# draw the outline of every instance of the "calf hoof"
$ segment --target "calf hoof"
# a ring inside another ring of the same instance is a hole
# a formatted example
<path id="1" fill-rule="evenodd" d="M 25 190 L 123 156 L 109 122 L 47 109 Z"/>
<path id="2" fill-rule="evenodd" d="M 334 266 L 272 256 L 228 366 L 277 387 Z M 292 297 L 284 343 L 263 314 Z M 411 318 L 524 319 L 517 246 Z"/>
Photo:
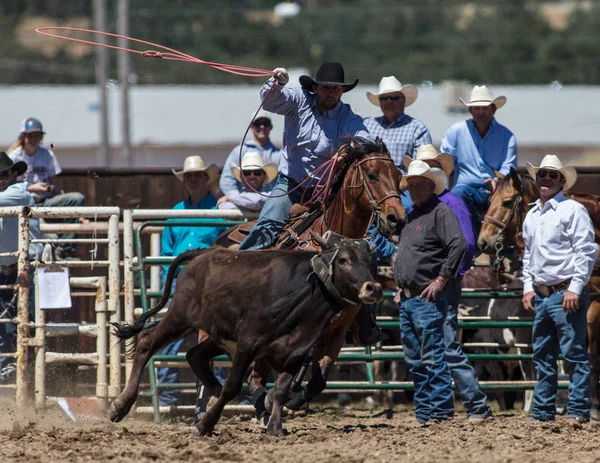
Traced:
<path id="1" fill-rule="evenodd" d="M 600 410 L 597 408 L 592 408 L 590 414 L 591 419 L 596 421 L 600 421 Z"/>
<path id="2" fill-rule="evenodd" d="M 201 421 L 195 425 L 195 427 L 192 432 L 192 436 L 194 437 L 211 436 L 213 433 L 214 427 L 203 424 L 203 421 Z"/>
<path id="3" fill-rule="evenodd" d="M 119 407 L 116 401 L 113 401 L 110 407 L 110 413 L 109 417 L 112 422 L 120 422 L 127 414 L 128 413 L 124 411 L 122 407 Z"/>
<path id="4" fill-rule="evenodd" d="M 266 434 L 271 436 L 278 437 L 283 437 L 286 435 L 281 425 L 277 426 L 273 425 L 272 426 L 270 422 L 266 430 Z"/>

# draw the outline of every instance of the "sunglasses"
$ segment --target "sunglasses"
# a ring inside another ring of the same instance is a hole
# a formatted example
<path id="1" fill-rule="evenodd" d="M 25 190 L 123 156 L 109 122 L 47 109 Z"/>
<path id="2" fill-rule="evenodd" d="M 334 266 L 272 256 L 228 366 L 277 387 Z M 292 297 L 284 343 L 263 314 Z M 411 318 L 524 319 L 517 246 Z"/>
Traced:
<path id="1" fill-rule="evenodd" d="M 269 128 L 267 127 L 271 127 L 271 123 L 268 121 L 255 121 L 251 124 L 255 127 L 259 127 L 263 126 Z"/>
<path id="2" fill-rule="evenodd" d="M 242 170 L 242 174 L 245 176 L 248 176 L 253 175 L 258 177 L 263 175 L 266 173 L 261 169 L 256 169 L 252 170 Z"/>
<path id="3" fill-rule="evenodd" d="M 540 170 L 537 175 L 538 175 L 539 178 L 544 178 L 548 175 L 551 179 L 555 179 L 559 178 L 559 172 L 555 171 Z"/>
<path id="4" fill-rule="evenodd" d="M 382 102 L 387 101 L 388 99 L 392 101 L 396 101 L 400 100 L 401 96 L 399 95 L 392 95 L 388 96 L 383 96 L 379 97 L 379 101 Z"/>

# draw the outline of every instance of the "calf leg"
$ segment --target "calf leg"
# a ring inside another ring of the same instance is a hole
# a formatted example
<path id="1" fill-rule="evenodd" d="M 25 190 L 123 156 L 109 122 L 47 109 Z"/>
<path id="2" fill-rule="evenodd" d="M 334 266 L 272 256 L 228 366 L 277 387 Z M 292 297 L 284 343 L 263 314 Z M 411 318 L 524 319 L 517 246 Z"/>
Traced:
<path id="1" fill-rule="evenodd" d="M 197 431 L 201 435 L 208 435 L 212 434 L 214 427 L 219 419 L 226 404 L 238 395 L 241 389 L 245 374 L 253 359 L 253 350 L 245 346 L 238 345 L 238 348 L 234 357 L 231 370 L 224 384 L 217 402 L 208 410 L 200 422 L 196 424 Z"/>
<path id="2" fill-rule="evenodd" d="M 210 366 L 211 360 L 216 356 L 222 353 L 222 351 L 214 340 L 202 330 L 199 337 L 199 344 L 188 351 L 186 355 L 186 359 L 194 374 L 211 395 L 217 397 L 220 395 L 222 386 L 216 378 L 213 371 Z"/>
<path id="3" fill-rule="evenodd" d="M 290 391 L 290 387 L 294 376 L 292 373 L 285 372 L 280 374 L 275 384 L 275 387 L 273 393 L 273 403 L 272 410 L 266 431 L 268 435 L 279 437 L 283 437 L 284 433 L 282 425 L 282 415 L 283 405 L 287 399 Z"/>
<path id="4" fill-rule="evenodd" d="M 326 381 L 334 361 L 331 357 L 323 354 L 324 346 L 317 347 L 315 354 L 315 359 L 319 359 L 318 361 L 314 361 L 313 364 L 311 377 L 302 393 L 295 396 L 284 405 L 291 410 L 298 410 L 305 404 L 325 389 L 326 385 Z"/>
<path id="5" fill-rule="evenodd" d="M 110 409 L 110 419 L 114 422 L 119 422 L 127 415 L 137 398 L 140 380 L 145 366 L 155 352 L 164 346 L 187 333 L 190 329 L 184 325 L 173 326 L 169 321 L 168 314 L 155 326 L 147 329 L 141 332 L 138 336 L 138 341 L 135 353 L 133 367 L 126 387 L 112 403 Z"/>

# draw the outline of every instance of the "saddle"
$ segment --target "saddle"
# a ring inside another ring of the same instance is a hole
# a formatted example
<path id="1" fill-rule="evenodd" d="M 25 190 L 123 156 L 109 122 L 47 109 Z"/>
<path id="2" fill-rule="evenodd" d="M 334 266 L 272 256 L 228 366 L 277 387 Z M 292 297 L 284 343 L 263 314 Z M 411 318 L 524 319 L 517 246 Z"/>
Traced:
<path id="1" fill-rule="evenodd" d="M 283 230 L 280 234 L 274 248 L 291 248 L 297 245 L 298 243 L 294 236 L 300 235 L 307 230 L 322 213 L 321 209 L 312 209 L 295 203 L 290 210 L 290 216 L 286 217 L 286 222 Z M 257 221 L 253 221 L 242 224 L 232 230 L 227 237 L 231 242 L 239 245 L 248 235 L 250 231 Z"/>

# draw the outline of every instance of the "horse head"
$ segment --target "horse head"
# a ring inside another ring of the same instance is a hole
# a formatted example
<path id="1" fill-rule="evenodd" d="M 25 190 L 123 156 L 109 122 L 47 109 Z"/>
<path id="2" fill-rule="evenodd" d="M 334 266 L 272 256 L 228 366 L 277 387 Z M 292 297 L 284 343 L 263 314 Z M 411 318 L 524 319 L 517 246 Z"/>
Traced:
<path id="1" fill-rule="evenodd" d="M 511 249 L 522 250 L 524 246 L 522 235 L 522 226 L 526 214 L 531 208 L 530 204 L 539 198 L 539 191 L 533 179 L 528 174 L 520 174 L 512 167 L 508 176 L 499 176 L 500 180 L 491 198 L 489 208 L 483 220 L 481 231 L 478 238 L 478 245 L 482 252 L 490 255 L 494 255 L 499 259 Z"/>
<path id="2" fill-rule="evenodd" d="M 356 238 L 364 236 L 370 223 L 375 223 L 382 234 L 389 236 L 400 233 L 406 221 L 406 213 L 400 199 L 400 181 L 403 175 L 396 166 L 385 145 L 381 140 L 377 139 L 375 143 L 371 142 L 359 143 L 353 147 L 349 148 L 345 164 L 338 178 L 341 184 L 333 189 L 336 195 L 330 206 L 334 206 L 335 200 L 339 202 L 338 207 L 333 207 L 326 215 L 327 224 L 337 232 L 345 236 Z"/>

